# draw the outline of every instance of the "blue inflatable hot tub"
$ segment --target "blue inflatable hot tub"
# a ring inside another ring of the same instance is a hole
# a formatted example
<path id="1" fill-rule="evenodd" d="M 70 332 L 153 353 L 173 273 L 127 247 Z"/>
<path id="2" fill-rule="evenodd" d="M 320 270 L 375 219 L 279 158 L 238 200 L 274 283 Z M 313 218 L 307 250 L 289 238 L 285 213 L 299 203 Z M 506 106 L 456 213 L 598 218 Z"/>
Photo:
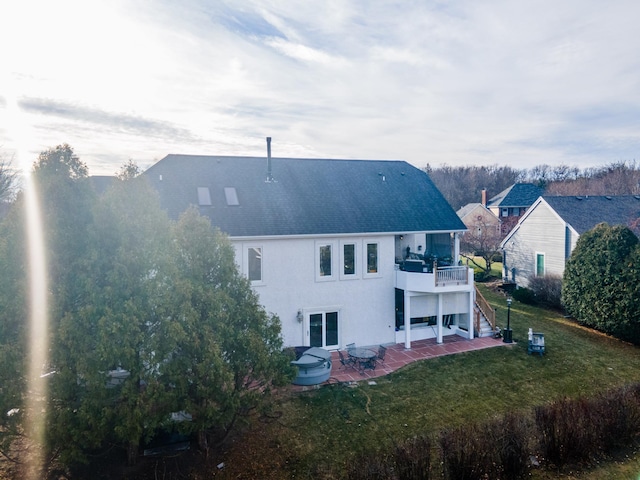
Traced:
<path id="1" fill-rule="evenodd" d="M 292 382 L 296 385 L 315 385 L 320 384 L 329 379 L 331 372 L 332 365 L 330 352 L 318 347 L 311 347 L 303 352 L 299 359 L 291 361 L 291 365 L 298 367 L 298 374 Z"/>

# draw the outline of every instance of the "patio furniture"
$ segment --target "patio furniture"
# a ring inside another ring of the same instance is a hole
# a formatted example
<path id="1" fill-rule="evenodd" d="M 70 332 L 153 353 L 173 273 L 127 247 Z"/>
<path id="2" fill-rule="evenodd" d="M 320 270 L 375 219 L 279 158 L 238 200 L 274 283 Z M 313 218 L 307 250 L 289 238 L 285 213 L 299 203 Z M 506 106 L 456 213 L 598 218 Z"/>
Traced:
<path id="1" fill-rule="evenodd" d="M 529 332 L 528 354 L 539 353 L 541 357 L 545 352 L 545 342 L 543 333 Z"/>
<path id="2" fill-rule="evenodd" d="M 355 368 L 355 359 L 350 356 L 345 357 L 342 352 L 342 351 L 338 350 L 338 351 L 340 362 L 344 368 L 351 367 L 351 368 Z"/>
<path id="3" fill-rule="evenodd" d="M 376 361 L 380 363 L 384 363 L 387 348 L 381 345 L 380 345 L 378 349 L 378 351 Z"/>
<path id="4" fill-rule="evenodd" d="M 370 349 L 359 347 L 358 348 L 354 348 L 348 351 L 350 357 L 354 359 L 354 361 L 358 368 L 361 374 L 364 374 L 364 370 L 368 369 L 375 370 L 376 364 L 377 353 Z"/>

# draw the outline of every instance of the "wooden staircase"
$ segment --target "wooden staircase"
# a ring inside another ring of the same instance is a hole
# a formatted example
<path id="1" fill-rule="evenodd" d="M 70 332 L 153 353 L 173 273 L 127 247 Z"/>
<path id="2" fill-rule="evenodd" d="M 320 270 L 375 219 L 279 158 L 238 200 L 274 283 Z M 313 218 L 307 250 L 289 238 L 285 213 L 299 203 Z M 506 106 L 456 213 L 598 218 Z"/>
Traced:
<path id="1" fill-rule="evenodd" d="M 494 336 L 496 329 L 496 317 L 495 310 L 485 299 L 476 286 L 475 287 L 474 323 L 475 336 L 480 337 Z"/>

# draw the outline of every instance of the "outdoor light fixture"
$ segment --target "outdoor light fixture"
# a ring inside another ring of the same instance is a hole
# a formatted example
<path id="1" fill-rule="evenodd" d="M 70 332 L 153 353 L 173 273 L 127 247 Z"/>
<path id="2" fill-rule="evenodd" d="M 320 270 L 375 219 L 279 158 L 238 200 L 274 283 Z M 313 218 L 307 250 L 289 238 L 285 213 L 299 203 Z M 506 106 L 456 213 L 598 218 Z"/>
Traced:
<path id="1" fill-rule="evenodd" d="M 302 322 L 304 318 L 304 316 L 302 310 L 298 310 L 296 318 L 297 318 L 298 322 Z"/>
<path id="2" fill-rule="evenodd" d="M 508 296 L 507 301 L 508 312 L 507 315 L 507 327 L 504 332 L 503 337 L 503 342 L 506 343 L 512 343 L 512 331 L 510 327 L 510 310 L 512 302 L 512 298 Z"/>

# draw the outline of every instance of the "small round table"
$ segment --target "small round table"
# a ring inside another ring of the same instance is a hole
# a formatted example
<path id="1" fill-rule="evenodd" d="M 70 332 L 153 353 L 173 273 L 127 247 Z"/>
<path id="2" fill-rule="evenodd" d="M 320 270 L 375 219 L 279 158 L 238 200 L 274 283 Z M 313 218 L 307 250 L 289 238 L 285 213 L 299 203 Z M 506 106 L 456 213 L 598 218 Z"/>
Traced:
<path id="1" fill-rule="evenodd" d="M 362 374 L 366 368 L 375 369 L 375 360 L 374 360 L 377 355 L 375 351 L 365 348 L 361 347 L 357 347 L 348 350 L 348 354 L 350 357 L 355 359 L 355 363 L 358 365 L 358 369 Z"/>

